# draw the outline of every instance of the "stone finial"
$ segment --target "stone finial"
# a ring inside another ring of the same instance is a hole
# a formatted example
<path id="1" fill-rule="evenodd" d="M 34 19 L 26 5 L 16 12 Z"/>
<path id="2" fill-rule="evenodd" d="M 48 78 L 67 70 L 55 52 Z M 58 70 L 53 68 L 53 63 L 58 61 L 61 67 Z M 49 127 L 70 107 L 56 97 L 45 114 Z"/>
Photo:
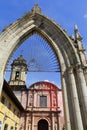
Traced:
<path id="1" fill-rule="evenodd" d="M 74 41 L 75 39 L 74 35 L 72 35 L 68 37 L 72 38 L 70 39 Z"/>
<path id="2" fill-rule="evenodd" d="M 77 40 L 82 41 L 82 38 L 79 32 L 77 25 L 74 26 L 75 38 L 76 42 Z"/>
<path id="3" fill-rule="evenodd" d="M 37 5 L 39 4 L 35 4 L 31 11 L 33 13 L 39 13 L 40 15 L 41 11 L 41 8 Z"/>

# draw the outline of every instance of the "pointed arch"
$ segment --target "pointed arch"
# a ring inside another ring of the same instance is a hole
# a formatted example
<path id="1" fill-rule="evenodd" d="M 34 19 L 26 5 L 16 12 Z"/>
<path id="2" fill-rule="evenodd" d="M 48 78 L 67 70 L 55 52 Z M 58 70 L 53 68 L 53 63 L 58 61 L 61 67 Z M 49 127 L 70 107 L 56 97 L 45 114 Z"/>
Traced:
<path id="1" fill-rule="evenodd" d="M 45 16 L 41 14 L 41 10 L 36 11 L 32 10 L 34 11 L 30 13 L 27 13 L 26 15 L 19 19 L 15 22 L 11 24 L 6 28 L 3 31 L 0 35 L 0 91 L 1 93 L 2 84 L 3 86 L 4 73 L 6 65 L 9 60 L 9 59 L 18 46 L 30 36 L 34 34 L 34 33 L 38 33 L 42 37 L 51 45 L 56 54 L 60 64 L 61 72 L 61 76 L 63 91 L 64 103 L 66 122 L 66 126 L 67 130 L 72 130 L 70 129 L 79 130 L 79 129 L 83 130 L 83 127 L 86 128 L 87 120 L 85 120 L 85 126 L 83 126 L 82 121 L 82 116 L 80 111 L 82 108 L 80 108 L 79 102 L 81 103 L 82 107 L 83 107 L 86 114 L 83 113 L 84 119 L 86 116 L 84 115 L 87 115 L 87 99 L 87 93 L 85 93 L 87 89 L 86 90 L 86 85 L 81 67 L 76 65 L 80 64 L 80 59 L 78 54 L 73 44 L 73 43 L 65 31 L 57 24 L 52 20 Z M 76 78 L 73 70 L 73 66 L 76 66 L 77 66 L 77 71 L 76 70 L 77 76 Z M 77 83 L 76 79 L 81 80 L 79 84 L 77 85 Z M 83 103 L 79 101 L 81 97 L 83 99 Z M 71 115 L 71 110 L 76 114 Z M 81 94 L 78 98 L 79 92 L 79 90 Z M 67 80 L 68 78 L 68 82 Z M 68 94 L 69 92 L 69 96 Z"/>
<path id="2" fill-rule="evenodd" d="M 24 16 L 24 17 L 20 19 L 16 22 L 12 24 L 5 29 L 0 36 L 0 42 L 1 42 L 0 46 L 1 50 L 1 54 L 3 54 L 4 55 L 3 66 L 5 69 L 6 64 L 10 57 L 17 47 L 31 35 L 34 35 L 32 34 L 37 33 L 43 37 L 49 43 L 50 43 L 57 54 L 60 62 L 61 63 L 60 59 L 61 59 L 59 54 L 58 51 L 59 50 L 61 54 L 62 58 L 63 56 L 64 62 L 66 66 L 70 66 L 70 64 L 72 65 L 77 63 L 80 62 L 78 56 L 75 52 L 74 46 L 72 44 L 67 34 L 62 30 L 60 26 L 55 23 L 51 20 L 44 16 L 36 13 L 37 14 L 28 14 Z M 3 45 L 7 47 L 6 48 L 4 47 L 3 46 Z"/>

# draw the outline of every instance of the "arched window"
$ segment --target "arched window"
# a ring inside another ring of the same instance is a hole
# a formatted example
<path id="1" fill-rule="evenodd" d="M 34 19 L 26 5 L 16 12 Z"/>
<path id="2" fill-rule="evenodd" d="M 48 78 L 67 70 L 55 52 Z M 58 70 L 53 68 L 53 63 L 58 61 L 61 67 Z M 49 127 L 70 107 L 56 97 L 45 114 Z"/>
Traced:
<path id="1" fill-rule="evenodd" d="M 19 78 L 20 72 L 18 71 L 16 71 L 15 80 L 19 80 Z"/>

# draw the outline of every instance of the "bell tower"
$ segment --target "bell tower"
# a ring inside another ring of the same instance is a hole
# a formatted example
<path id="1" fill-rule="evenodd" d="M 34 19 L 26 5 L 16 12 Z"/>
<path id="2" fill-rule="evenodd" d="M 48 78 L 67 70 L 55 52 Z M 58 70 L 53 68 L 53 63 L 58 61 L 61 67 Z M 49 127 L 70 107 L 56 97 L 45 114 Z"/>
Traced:
<path id="1" fill-rule="evenodd" d="M 11 74 L 10 78 L 9 85 L 25 85 L 27 70 L 28 70 L 27 67 L 26 61 L 21 54 L 17 59 L 15 59 L 11 65 Z"/>
<path id="2" fill-rule="evenodd" d="M 17 59 L 15 59 L 11 65 L 11 74 L 9 84 L 13 91 L 16 96 L 21 103 L 22 100 L 22 94 L 25 89 L 26 91 L 26 75 L 28 70 L 27 66 L 26 61 L 21 54 Z"/>

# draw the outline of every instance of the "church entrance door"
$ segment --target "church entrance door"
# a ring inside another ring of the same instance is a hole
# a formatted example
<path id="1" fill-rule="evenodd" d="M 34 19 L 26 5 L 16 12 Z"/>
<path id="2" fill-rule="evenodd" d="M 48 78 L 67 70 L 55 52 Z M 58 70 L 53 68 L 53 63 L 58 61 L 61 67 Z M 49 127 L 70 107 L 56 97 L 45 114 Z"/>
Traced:
<path id="1" fill-rule="evenodd" d="M 48 130 L 48 123 L 45 119 L 41 119 L 38 123 L 38 130 Z"/>

